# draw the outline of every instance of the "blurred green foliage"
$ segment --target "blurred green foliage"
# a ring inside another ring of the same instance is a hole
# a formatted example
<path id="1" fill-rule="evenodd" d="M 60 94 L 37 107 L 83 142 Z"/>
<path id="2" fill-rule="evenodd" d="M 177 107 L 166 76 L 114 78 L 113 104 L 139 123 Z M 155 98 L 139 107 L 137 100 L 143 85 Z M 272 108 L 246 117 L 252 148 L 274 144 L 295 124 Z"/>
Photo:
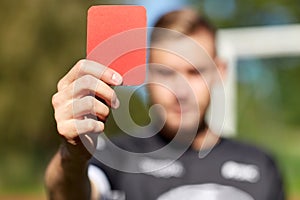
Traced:
<path id="1" fill-rule="evenodd" d="M 48 1 L 29 0 L 25 1 L 0 1 L 0 18 L 1 24 L 0 41 L 1 45 L 0 56 L 0 89 L 1 93 L 0 104 L 0 153 L 1 164 L 0 169 L 0 193 L 17 190 L 30 190 L 34 187 L 42 188 L 43 174 L 46 165 L 59 142 L 59 138 L 56 134 L 56 126 L 54 122 L 51 104 L 51 96 L 56 92 L 56 84 L 60 77 L 74 64 L 75 60 L 85 56 L 85 38 L 86 10 L 89 5 L 86 1 L 60 1 L 54 0 Z"/>
<path id="2" fill-rule="evenodd" d="M 117 3 L 122 1 L 86 1 L 48 0 L 44 1 L 34 0 L 13 1 L 3 0 L 0 3 L 0 20 L 1 24 L 0 39 L 0 90 L 1 94 L 0 103 L 0 193 L 14 193 L 37 192 L 43 189 L 43 174 L 46 166 L 59 144 L 60 139 L 56 132 L 56 127 L 53 117 L 53 111 L 51 105 L 51 97 L 56 91 L 57 82 L 79 58 L 85 58 L 86 16 L 87 9 L 91 4 Z M 278 79 L 282 94 L 286 98 L 280 99 L 277 105 L 281 106 L 280 119 L 290 125 L 282 127 L 275 126 L 273 120 L 268 120 L 273 112 L 265 101 L 249 98 L 248 85 L 241 85 L 239 91 L 240 102 L 247 101 L 247 109 L 239 108 L 239 129 L 243 133 L 238 136 L 246 140 L 250 140 L 266 146 L 278 155 L 280 163 L 288 177 L 290 186 L 294 188 L 292 192 L 299 188 L 300 176 L 296 167 L 299 167 L 299 150 L 296 146 L 299 139 L 299 96 L 295 97 L 300 76 L 299 67 L 294 70 L 278 74 Z M 291 23 L 296 23 L 300 21 L 300 3 L 296 0 L 253 0 L 237 1 L 231 0 L 235 8 L 222 17 L 215 15 L 209 16 L 218 27 L 226 28 L 231 27 Z M 207 9 L 206 1 L 195 1 L 193 5 L 201 10 Z M 224 1 L 214 0 L 217 11 Z M 148 118 L 137 117 L 133 119 L 141 123 Z M 114 132 L 113 122 L 109 120 L 110 126 L 107 131 Z M 143 104 L 138 104 L 137 114 L 144 109 Z M 291 84 L 295 86 L 294 90 L 284 90 Z M 269 114 L 257 116 L 257 111 L 261 111 Z M 284 151 L 276 148 L 284 143 Z M 133 102 L 141 102 L 138 97 L 134 97 Z M 275 134 L 267 135 L 265 129 Z"/>
<path id="3" fill-rule="evenodd" d="M 238 74 L 239 79 L 238 82 L 238 129 L 239 133 L 238 138 L 247 142 L 251 142 L 264 149 L 268 152 L 274 155 L 284 176 L 285 183 L 288 194 L 299 194 L 300 182 L 300 148 L 299 144 L 300 140 L 300 93 L 298 92 L 300 83 L 299 74 L 300 76 L 300 56 L 296 57 L 289 56 L 285 57 L 277 57 L 260 59 L 254 58 L 243 59 L 239 61 Z"/>

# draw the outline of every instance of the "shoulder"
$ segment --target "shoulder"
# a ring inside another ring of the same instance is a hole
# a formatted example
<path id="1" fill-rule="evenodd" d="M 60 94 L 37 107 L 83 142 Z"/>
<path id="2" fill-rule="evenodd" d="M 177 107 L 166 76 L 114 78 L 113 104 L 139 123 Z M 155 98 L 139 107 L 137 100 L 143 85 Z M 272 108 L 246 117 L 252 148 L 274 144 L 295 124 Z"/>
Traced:
<path id="1" fill-rule="evenodd" d="M 219 143 L 220 148 L 219 149 L 224 156 L 229 156 L 242 161 L 246 162 L 259 164 L 264 165 L 273 165 L 275 164 L 274 160 L 273 155 L 263 148 L 258 146 L 234 139 L 230 138 L 230 139 L 226 138 L 222 138 L 220 144 Z"/>

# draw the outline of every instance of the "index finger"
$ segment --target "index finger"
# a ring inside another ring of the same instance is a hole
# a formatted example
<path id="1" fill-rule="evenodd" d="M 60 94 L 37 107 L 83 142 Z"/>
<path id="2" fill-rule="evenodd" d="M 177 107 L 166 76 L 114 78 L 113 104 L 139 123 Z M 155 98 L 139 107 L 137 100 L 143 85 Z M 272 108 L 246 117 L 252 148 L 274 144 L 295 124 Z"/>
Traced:
<path id="1" fill-rule="evenodd" d="M 95 77 L 96 78 L 101 80 L 109 85 L 115 85 L 113 86 L 120 85 L 123 81 L 122 76 L 118 73 L 112 69 L 99 63 L 89 60 L 83 59 L 79 61 L 74 65 L 74 66 L 59 82 L 57 88 L 58 86 L 58 91 L 62 90 L 65 88 L 77 79 L 85 75 L 91 75 Z"/>

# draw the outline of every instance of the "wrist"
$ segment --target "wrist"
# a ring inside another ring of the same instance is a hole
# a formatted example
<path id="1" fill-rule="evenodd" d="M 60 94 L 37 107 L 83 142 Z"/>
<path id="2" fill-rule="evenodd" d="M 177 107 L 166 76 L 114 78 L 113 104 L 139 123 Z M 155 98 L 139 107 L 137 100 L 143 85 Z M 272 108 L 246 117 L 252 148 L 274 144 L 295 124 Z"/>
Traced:
<path id="1" fill-rule="evenodd" d="M 82 143 L 78 143 L 75 145 L 70 143 L 66 141 L 65 141 L 61 144 L 60 148 L 60 152 L 62 159 L 63 162 L 66 161 L 66 163 L 70 163 L 68 162 L 74 163 L 78 163 L 86 164 L 88 161 L 92 156 L 92 155 L 85 147 Z"/>

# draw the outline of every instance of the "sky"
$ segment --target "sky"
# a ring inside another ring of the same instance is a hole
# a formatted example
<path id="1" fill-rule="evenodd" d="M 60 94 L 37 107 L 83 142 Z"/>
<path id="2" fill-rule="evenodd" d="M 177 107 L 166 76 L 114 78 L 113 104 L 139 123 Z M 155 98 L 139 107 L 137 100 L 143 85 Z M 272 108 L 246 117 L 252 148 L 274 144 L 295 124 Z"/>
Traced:
<path id="1" fill-rule="evenodd" d="M 185 1 L 187 0 L 178 0 L 174 1 L 168 0 L 151 0 L 147 1 L 133 0 L 128 0 L 126 1 L 130 4 L 135 4 L 145 6 L 147 10 L 148 24 L 149 27 L 152 27 L 157 19 L 166 12 L 178 9 L 189 4 Z"/>

